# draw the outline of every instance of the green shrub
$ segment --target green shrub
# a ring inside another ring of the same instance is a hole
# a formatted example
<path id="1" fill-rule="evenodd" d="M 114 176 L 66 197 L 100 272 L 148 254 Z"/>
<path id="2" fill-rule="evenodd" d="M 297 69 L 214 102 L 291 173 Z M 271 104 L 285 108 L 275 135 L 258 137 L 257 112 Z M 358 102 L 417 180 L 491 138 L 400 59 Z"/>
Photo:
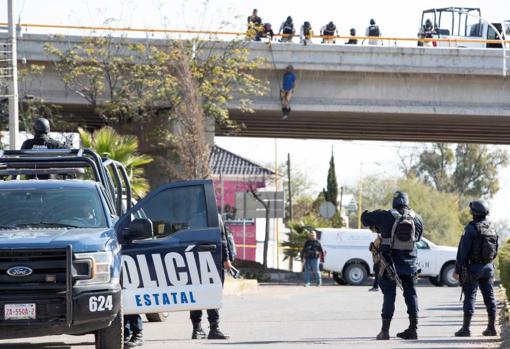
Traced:
<path id="1" fill-rule="evenodd" d="M 499 268 L 501 281 L 506 290 L 507 298 L 510 299 L 510 239 L 502 247 L 499 252 Z"/>

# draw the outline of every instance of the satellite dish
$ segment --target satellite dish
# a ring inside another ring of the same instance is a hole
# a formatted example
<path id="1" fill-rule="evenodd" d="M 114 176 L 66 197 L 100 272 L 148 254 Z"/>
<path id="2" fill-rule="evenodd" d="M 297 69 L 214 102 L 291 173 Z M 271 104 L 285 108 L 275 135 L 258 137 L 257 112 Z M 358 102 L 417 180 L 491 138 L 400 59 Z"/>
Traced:
<path id="1" fill-rule="evenodd" d="M 321 216 L 327 219 L 331 219 L 335 214 L 336 212 L 336 208 L 334 204 L 330 202 L 325 202 L 320 205 L 319 210 Z"/>

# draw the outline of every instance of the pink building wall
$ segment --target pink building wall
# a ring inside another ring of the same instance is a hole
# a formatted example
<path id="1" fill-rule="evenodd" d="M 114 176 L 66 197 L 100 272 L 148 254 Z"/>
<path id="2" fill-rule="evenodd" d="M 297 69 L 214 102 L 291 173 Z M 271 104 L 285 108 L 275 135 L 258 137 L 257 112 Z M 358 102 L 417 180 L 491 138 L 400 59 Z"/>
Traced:
<path id="1" fill-rule="evenodd" d="M 251 186 L 255 186 L 255 188 L 264 188 L 266 184 L 262 181 L 255 182 L 246 180 L 242 178 L 230 179 L 225 179 L 221 180 L 217 178 L 213 180 L 215 188 L 216 199 L 218 210 L 220 213 L 222 202 L 224 207 L 224 216 L 226 216 L 225 222 L 232 232 L 237 248 L 237 258 L 243 260 L 256 261 L 256 220 L 251 220 L 246 216 L 247 220 L 243 220 L 244 217 L 238 217 L 236 213 L 235 201 L 236 193 L 248 192 Z M 223 190 L 223 201 L 221 196 Z"/>

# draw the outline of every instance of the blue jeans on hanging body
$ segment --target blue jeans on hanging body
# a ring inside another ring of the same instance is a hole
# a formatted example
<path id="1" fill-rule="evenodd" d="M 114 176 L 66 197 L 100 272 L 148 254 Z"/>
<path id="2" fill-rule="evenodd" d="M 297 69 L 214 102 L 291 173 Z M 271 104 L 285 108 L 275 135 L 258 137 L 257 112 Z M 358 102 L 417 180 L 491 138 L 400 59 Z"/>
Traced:
<path id="1" fill-rule="evenodd" d="M 304 272 L 304 277 L 306 285 L 311 283 L 311 278 L 312 278 L 311 274 L 314 274 L 316 278 L 316 282 L 320 285 L 322 283 L 321 278 L 319 267 L 319 258 L 307 258 L 305 259 Z"/>

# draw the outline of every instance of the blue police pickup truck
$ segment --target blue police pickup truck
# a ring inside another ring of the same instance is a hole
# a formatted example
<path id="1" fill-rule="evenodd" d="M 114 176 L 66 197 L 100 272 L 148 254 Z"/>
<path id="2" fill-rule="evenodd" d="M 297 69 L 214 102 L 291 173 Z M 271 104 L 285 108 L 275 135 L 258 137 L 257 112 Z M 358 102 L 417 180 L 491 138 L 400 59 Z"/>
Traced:
<path id="1" fill-rule="evenodd" d="M 95 334 L 97 349 L 123 349 L 123 315 L 204 309 L 220 307 L 222 298 L 221 236 L 212 181 L 193 181 L 177 182 L 159 187 L 131 208 L 131 189 L 126 170 L 120 163 L 99 157 L 96 153 L 86 150 L 35 151 L 34 150 L 0 152 L 0 271 L 0 339 L 19 338 L 63 334 Z"/>

